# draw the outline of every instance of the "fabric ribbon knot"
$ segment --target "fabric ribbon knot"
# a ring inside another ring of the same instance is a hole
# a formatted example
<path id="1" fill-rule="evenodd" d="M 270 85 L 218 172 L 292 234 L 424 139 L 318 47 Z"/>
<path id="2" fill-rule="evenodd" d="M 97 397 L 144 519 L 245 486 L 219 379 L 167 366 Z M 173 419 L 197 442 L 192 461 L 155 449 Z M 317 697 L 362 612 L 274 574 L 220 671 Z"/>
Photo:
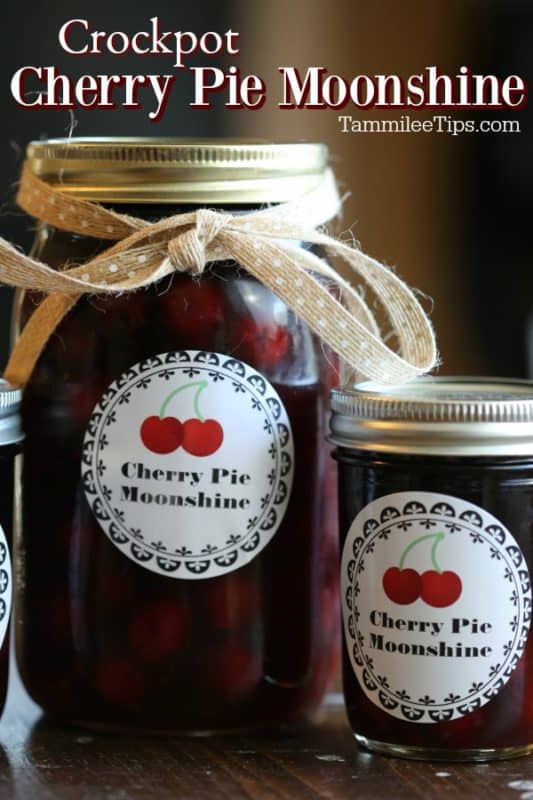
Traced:
<path id="1" fill-rule="evenodd" d="M 24 326 L 3 376 L 12 384 L 25 386 L 49 338 L 82 294 L 110 295 L 143 289 L 180 270 L 199 275 L 210 262 L 235 262 L 276 295 L 328 346 L 340 356 L 344 380 L 367 378 L 383 384 L 402 383 L 433 369 L 438 359 L 432 325 L 413 291 L 385 266 L 352 245 L 324 233 L 321 226 L 339 214 L 341 203 L 333 173 L 329 169 L 314 189 L 292 201 L 246 213 L 230 214 L 201 209 L 149 222 L 67 194 L 40 179 L 25 165 L 22 172 L 17 199 L 19 206 L 42 223 L 70 232 L 111 241 L 111 245 L 86 263 L 57 270 L 21 252 L 0 237 L 0 281 L 14 287 L 42 292 L 47 295 Z M 386 337 L 382 335 L 371 304 L 321 256 L 342 259 L 363 286 L 370 289 L 385 314 Z"/>
<path id="2" fill-rule="evenodd" d="M 196 213 L 195 225 L 169 241 L 167 246 L 169 258 L 172 265 L 177 271 L 187 271 L 194 275 L 198 275 L 202 273 L 208 261 L 207 250 L 217 237 L 219 233 L 232 219 L 230 215 L 220 213 L 207 209 L 199 209 Z"/>

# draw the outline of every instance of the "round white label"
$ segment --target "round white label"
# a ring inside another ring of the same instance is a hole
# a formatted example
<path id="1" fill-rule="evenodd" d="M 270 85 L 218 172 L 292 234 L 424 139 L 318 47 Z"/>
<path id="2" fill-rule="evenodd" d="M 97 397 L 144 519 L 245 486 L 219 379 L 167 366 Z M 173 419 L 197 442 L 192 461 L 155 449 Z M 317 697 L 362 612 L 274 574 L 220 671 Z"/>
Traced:
<path id="1" fill-rule="evenodd" d="M 288 416 L 279 395 L 264 377 L 242 362 L 220 354 L 197 351 L 181 351 L 159 355 L 131 367 L 112 384 L 96 406 L 88 425 L 83 448 L 82 479 L 89 505 L 107 536 L 129 558 L 154 572 L 184 579 L 210 578 L 237 569 L 252 560 L 272 539 L 283 519 L 291 493 L 294 465 L 293 439 Z"/>
<path id="2" fill-rule="evenodd" d="M 0 648 L 4 641 L 8 627 L 10 618 L 12 599 L 12 573 L 10 556 L 6 538 L 0 525 Z"/>
<path id="3" fill-rule="evenodd" d="M 531 592 L 529 572 L 521 549 L 509 531 L 486 510 L 455 497 L 429 492 L 400 492 L 377 499 L 362 509 L 350 528 L 343 551 L 341 583 L 345 637 L 353 670 L 365 695 L 382 710 L 406 722 L 429 723 L 449 721 L 482 707 L 500 692 L 518 664 L 527 642 L 531 613 Z"/>

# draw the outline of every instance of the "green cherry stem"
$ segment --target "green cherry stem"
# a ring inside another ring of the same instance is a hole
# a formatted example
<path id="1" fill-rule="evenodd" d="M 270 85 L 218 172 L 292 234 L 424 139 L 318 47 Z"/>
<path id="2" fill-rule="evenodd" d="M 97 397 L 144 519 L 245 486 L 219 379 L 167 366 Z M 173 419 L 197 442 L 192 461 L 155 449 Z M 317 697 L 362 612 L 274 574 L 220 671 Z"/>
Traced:
<path id="1" fill-rule="evenodd" d="M 193 404 L 195 413 L 198 419 L 203 422 L 204 418 L 200 411 L 199 404 L 199 399 L 202 392 L 208 387 L 208 381 L 195 381 L 182 386 L 170 393 L 166 398 L 160 410 L 159 415 L 161 419 L 165 417 L 167 408 L 176 395 L 185 390 L 193 387 L 197 387 L 197 391 L 195 393 Z"/>
<path id="2" fill-rule="evenodd" d="M 432 564 L 435 570 L 440 574 L 442 571 L 436 559 L 436 551 L 440 543 L 445 537 L 445 533 L 438 533 L 434 534 L 426 534 L 416 539 L 406 547 L 401 556 L 399 564 L 399 569 L 402 570 L 406 557 L 413 548 L 423 541 L 433 539 L 434 541 L 431 550 L 430 556 Z"/>

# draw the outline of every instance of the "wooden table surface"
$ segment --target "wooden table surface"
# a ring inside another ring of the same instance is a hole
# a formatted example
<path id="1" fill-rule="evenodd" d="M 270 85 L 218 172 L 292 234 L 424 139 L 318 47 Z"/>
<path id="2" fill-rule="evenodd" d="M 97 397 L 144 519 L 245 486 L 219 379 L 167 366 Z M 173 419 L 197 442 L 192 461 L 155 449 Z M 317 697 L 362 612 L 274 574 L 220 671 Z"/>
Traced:
<path id="1" fill-rule="evenodd" d="M 376 756 L 357 750 L 348 728 L 340 702 L 333 702 L 325 707 L 320 722 L 295 734 L 206 738 L 198 739 L 127 737 L 94 734 L 79 730 L 55 727 L 41 717 L 39 709 L 27 698 L 15 676 L 12 681 L 6 710 L 0 725 L 0 799 L 45 800 L 49 798 L 84 800 L 133 800 L 139 799 L 172 800 L 312 800 L 320 798 L 369 800 L 415 798 L 482 798 L 486 800 L 533 800 L 533 758 L 525 758 L 480 765 L 459 765 L 415 762 Z"/>

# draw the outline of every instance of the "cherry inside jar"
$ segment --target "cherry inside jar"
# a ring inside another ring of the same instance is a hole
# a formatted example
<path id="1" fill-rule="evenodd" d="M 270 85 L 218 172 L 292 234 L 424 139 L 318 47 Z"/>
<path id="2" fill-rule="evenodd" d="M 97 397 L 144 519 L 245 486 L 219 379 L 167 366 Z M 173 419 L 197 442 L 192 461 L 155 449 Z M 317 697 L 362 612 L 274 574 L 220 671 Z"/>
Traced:
<path id="1" fill-rule="evenodd" d="M 33 699 L 52 716 L 97 728 L 160 731 L 216 731 L 295 722 L 309 715 L 320 701 L 336 666 L 338 586 L 334 480 L 324 444 L 327 397 L 336 377 L 332 361 L 309 330 L 280 300 L 233 262 L 210 264 L 199 279 L 180 273 L 142 290 L 116 297 L 82 297 L 50 338 L 25 391 L 22 412 L 26 437 L 22 491 L 23 523 L 18 545 L 25 587 L 19 599 L 18 660 L 24 683 Z M 88 259 L 109 244 L 47 227 L 38 233 L 38 258 L 55 267 Z M 113 203 L 114 210 L 151 220 L 212 204 L 180 204 L 168 204 Z M 20 320 L 24 324 L 39 298 L 27 295 L 19 301 Z M 268 491 L 269 472 L 253 472 L 268 456 L 277 467 Z M 254 209 L 253 202 L 220 204 L 232 214 Z M 228 518 L 224 542 L 213 531 Z M 267 487 L 263 493 L 255 486 L 257 474 Z M 256 438 L 266 447 L 255 458 Z"/>
<path id="2" fill-rule="evenodd" d="M 526 382 L 442 378 L 424 380 L 388 391 L 366 383 L 349 392 L 334 392 L 332 428 L 338 462 L 342 558 L 341 583 L 344 626 L 344 690 L 349 719 L 358 743 L 372 750 L 406 757 L 451 760 L 484 760 L 526 754 L 533 747 L 533 677 L 530 627 L 533 514 L 533 439 L 531 435 L 533 385 Z"/>

